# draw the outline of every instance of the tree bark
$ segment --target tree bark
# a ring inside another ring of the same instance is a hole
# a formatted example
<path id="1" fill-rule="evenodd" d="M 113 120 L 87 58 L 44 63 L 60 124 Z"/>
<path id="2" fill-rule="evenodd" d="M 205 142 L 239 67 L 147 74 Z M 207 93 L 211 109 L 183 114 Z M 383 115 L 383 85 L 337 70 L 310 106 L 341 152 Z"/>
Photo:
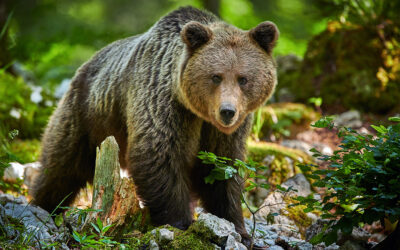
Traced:
<path id="1" fill-rule="evenodd" d="M 139 230 L 146 226 L 149 217 L 147 210 L 141 209 L 139 205 L 139 200 L 136 194 L 135 187 L 132 178 L 121 178 L 120 173 L 120 168 L 118 156 L 119 148 L 114 136 L 110 136 L 103 141 L 100 148 L 97 148 L 96 165 L 93 183 L 93 190 L 92 209 L 101 210 L 100 212 L 90 212 L 87 217 L 85 224 L 84 222 L 83 230 L 88 230 L 91 226 L 92 221 L 95 225 L 98 218 L 102 220 L 104 226 L 112 224 L 113 225 L 106 233 L 119 239 L 123 234 L 132 231 L 134 228 Z"/>
<path id="2" fill-rule="evenodd" d="M 210 11 L 216 15 L 219 16 L 220 6 L 220 0 L 203 0 L 203 2 L 204 8 Z"/>
<path id="3" fill-rule="evenodd" d="M 0 69 L 10 66 L 11 58 L 8 49 L 8 35 L 9 21 L 10 15 L 11 15 L 9 11 L 10 7 L 9 5 L 10 5 L 8 1 L 4 0 L 5 1 L 0 1 Z"/>

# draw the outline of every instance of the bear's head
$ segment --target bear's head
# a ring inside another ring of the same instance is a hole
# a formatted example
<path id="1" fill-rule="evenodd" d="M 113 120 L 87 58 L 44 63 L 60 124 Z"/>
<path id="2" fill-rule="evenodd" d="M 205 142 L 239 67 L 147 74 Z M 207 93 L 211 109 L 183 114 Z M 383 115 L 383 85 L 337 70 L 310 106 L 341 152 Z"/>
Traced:
<path id="1" fill-rule="evenodd" d="M 264 22 L 249 31 L 244 31 L 222 22 L 206 25 L 193 21 L 186 24 L 181 31 L 181 36 L 186 48 L 185 55 L 182 61 L 179 85 L 180 96 L 185 106 L 198 116 L 211 123 L 223 133 L 230 134 L 237 129 L 249 113 L 254 111 L 266 101 L 273 92 L 276 82 L 276 69 L 272 54 L 272 50 L 279 35 L 277 27 L 272 22 Z"/>

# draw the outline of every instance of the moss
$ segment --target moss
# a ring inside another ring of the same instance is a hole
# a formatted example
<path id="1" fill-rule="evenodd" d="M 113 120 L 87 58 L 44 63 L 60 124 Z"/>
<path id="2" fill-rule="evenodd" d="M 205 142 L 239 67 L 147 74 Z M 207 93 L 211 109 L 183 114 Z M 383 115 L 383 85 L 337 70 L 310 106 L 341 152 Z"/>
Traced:
<path id="1" fill-rule="evenodd" d="M 247 143 L 248 149 L 248 157 L 257 162 L 262 162 L 265 157 L 269 155 L 275 156 L 269 166 L 267 173 L 258 173 L 269 176 L 268 182 L 272 184 L 281 184 L 282 182 L 298 173 L 302 173 L 300 169 L 297 165 L 299 163 L 304 163 L 308 164 L 313 162 L 311 157 L 305 153 L 299 150 L 284 147 L 273 143 L 265 142 L 255 142 L 249 139 Z"/>
<path id="2" fill-rule="evenodd" d="M 184 231 L 181 230 L 168 225 L 161 226 L 153 229 L 157 230 L 155 236 L 150 230 L 144 234 L 137 234 L 132 237 L 134 235 L 126 235 L 127 245 L 128 247 L 133 249 L 146 248 L 149 246 L 151 240 L 155 240 L 159 245 L 163 249 L 191 249 L 200 250 L 215 249 L 210 241 L 210 235 L 196 232 L 202 232 L 206 233 L 208 229 L 203 226 L 203 228 L 200 223 L 194 223 L 188 230 Z M 174 238 L 172 241 L 165 243 L 157 242 L 157 235 L 162 228 L 165 228 L 173 232 L 174 232 Z"/>
<path id="3" fill-rule="evenodd" d="M 210 241 L 208 239 L 197 234 L 191 230 L 187 230 L 187 231 L 175 233 L 175 235 L 174 240 L 170 242 L 165 246 L 163 246 L 163 248 L 168 249 L 192 249 L 201 250 L 214 249 L 214 247 Z"/>
<path id="4" fill-rule="evenodd" d="M 139 232 L 135 234 L 134 237 L 132 237 L 133 235 L 129 234 L 125 234 L 124 237 L 127 242 L 126 244 L 128 247 L 134 249 L 145 248 L 150 245 L 149 244 L 151 240 L 155 240 L 155 236 L 151 233 L 151 230 L 143 234 L 139 233 Z"/>
<path id="5" fill-rule="evenodd" d="M 306 207 L 307 206 L 301 205 L 297 206 L 293 206 L 291 207 L 287 206 L 284 210 L 283 214 L 289 218 L 290 218 L 290 220 L 294 221 L 296 225 L 299 229 L 299 231 L 303 238 L 305 238 L 305 233 L 307 228 L 311 226 L 313 222 L 311 218 L 306 215 L 308 214 L 303 211 Z M 290 204 L 299 203 L 288 197 L 284 199 L 287 204 Z"/>
<path id="6" fill-rule="evenodd" d="M 399 107 L 400 91 L 400 29 L 394 24 L 386 24 L 383 28 L 343 25 L 336 22 L 331 22 L 325 31 L 315 37 L 310 41 L 300 70 L 289 77 L 280 78 L 279 86 L 288 88 L 296 97 L 297 101 L 307 101 L 308 98 L 317 96 L 322 97 L 324 108 L 335 112 L 339 112 L 353 108 L 365 111 L 380 113 L 389 111 L 395 107 Z"/>
<path id="7" fill-rule="evenodd" d="M 271 132 L 278 138 L 285 136 L 287 137 L 291 136 L 292 137 L 301 131 L 308 129 L 311 122 L 319 119 L 320 114 L 312 108 L 300 103 L 292 103 L 289 102 L 285 103 L 275 103 L 265 106 L 261 108 L 261 115 L 263 122 L 259 135 L 260 138 L 267 137 Z"/>

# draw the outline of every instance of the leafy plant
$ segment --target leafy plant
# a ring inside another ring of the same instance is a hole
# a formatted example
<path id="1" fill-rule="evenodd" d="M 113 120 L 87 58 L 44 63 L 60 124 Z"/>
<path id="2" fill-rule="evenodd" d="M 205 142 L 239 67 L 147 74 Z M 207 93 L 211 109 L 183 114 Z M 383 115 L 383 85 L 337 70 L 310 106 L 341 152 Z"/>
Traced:
<path id="1" fill-rule="evenodd" d="M 19 193 L 23 193 L 22 186 L 23 182 L 24 181 L 19 179 L 15 182 L 13 183 L 9 183 L 3 180 L 4 173 L 6 168 L 10 166 L 10 162 L 17 161 L 19 161 L 19 159 L 16 155 L 11 152 L 10 148 L 10 144 L 13 139 L 18 136 L 19 132 L 18 130 L 12 130 L 12 131 L 5 134 L 2 132 L 5 130 L 0 128 L 0 188 L 3 192 L 7 191 L 11 191 Z"/>
<path id="2" fill-rule="evenodd" d="M 87 248 L 106 247 L 120 246 L 124 247 L 119 242 L 113 241 L 111 236 L 105 236 L 106 232 L 114 225 L 103 225 L 102 219 L 98 218 L 97 217 L 96 225 L 95 223 L 91 223 L 92 227 L 95 231 L 93 232 L 89 235 L 86 234 L 86 232 L 82 232 L 81 234 L 74 230 L 72 234 L 72 236 L 75 240 L 77 242 L 83 247 Z"/>
<path id="3" fill-rule="evenodd" d="M 94 209 L 90 208 L 82 209 L 75 207 L 59 207 L 62 209 L 66 209 L 66 216 L 70 216 L 77 215 L 78 217 L 78 225 L 82 225 L 86 220 L 86 218 L 89 212 L 100 212 L 103 210 L 99 209 Z"/>
<path id="4" fill-rule="evenodd" d="M 201 151 L 198 155 L 198 158 L 202 160 L 202 163 L 210 165 L 214 165 L 209 175 L 204 178 L 205 183 L 212 184 L 216 181 L 220 181 L 232 179 L 242 188 L 241 197 L 242 202 L 252 215 L 253 225 L 253 229 L 251 233 L 251 238 L 254 239 L 256 228 L 256 219 L 255 214 L 263 208 L 267 206 L 273 206 L 278 204 L 265 204 L 259 207 L 252 207 L 246 199 L 244 193 L 252 190 L 256 188 L 261 188 L 269 190 L 272 187 L 266 183 L 258 183 L 254 180 L 259 179 L 267 180 L 267 177 L 261 175 L 257 175 L 257 170 L 265 170 L 266 167 L 255 162 L 250 159 L 247 163 L 238 159 L 233 160 L 227 157 L 216 156 L 214 153 Z M 286 194 L 292 190 L 292 186 L 287 189 L 279 185 L 276 185 L 276 190 L 284 193 L 284 199 Z M 275 213 L 271 213 L 267 215 L 267 221 L 272 223 L 274 220 L 273 218 L 279 214 Z M 243 187 L 246 182 L 245 189 Z M 252 249 L 251 245 L 250 249 Z"/>
<path id="5" fill-rule="evenodd" d="M 339 230 L 345 234 L 350 234 L 355 226 L 365 223 L 371 224 L 375 221 L 387 219 L 392 223 L 399 220 L 400 216 L 400 125 L 400 117 L 393 117 L 388 120 L 397 123 L 389 126 L 372 126 L 377 132 L 377 136 L 362 134 L 350 128 L 339 128 L 338 136 L 343 139 L 339 149 L 331 155 L 324 155 L 313 148 L 314 156 L 329 163 L 329 168 L 313 170 L 314 165 L 304 165 L 300 166 L 303 172 L 308 172 L 307 176 L 315 181 L 312 186 L 326 188 L 326 194 L 321 202 L 311 197 L 298 197 L 299 204 L 308 206 L 304 212 L 317 209 L 322 211 L 322 218 L 330 219 L 329 223 L 325 228 L 323 232 L 315 236 L 311 241 L 313 243 L 324 242 L 329 245 L 335 242 Z M 323 118 L 312 126 L 320 128 L 333 128 L 332 119 L 328 118 Z"/>

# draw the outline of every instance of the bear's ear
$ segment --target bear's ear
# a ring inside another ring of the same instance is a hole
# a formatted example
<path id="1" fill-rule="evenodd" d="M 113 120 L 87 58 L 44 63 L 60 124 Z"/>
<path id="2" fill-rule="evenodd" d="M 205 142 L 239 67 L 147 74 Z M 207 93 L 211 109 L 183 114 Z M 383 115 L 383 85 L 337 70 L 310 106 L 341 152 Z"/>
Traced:
<path id="1" fill-rule="evenodd" d="M 279 36 L 279 32 L 277 27 L 274 23 L 267 21 L 261 23 L 257 26 L 249 31 L 249 33 L 250 37 L 260 45 L 267 53 L 271 53 L 273 48 L 274 47 Z"/>
<path id="2" fill-rule="evenodd" d="M 185 24 L 181 32 L 181 37 L 184 42 L 188 47 L 189 51 L 192 52 L 209 41 L 211 39 L 212 35 L 212 31 L 207 27 L 198 22 L 194 21 L 192 21 L 186 24 Z"/>

